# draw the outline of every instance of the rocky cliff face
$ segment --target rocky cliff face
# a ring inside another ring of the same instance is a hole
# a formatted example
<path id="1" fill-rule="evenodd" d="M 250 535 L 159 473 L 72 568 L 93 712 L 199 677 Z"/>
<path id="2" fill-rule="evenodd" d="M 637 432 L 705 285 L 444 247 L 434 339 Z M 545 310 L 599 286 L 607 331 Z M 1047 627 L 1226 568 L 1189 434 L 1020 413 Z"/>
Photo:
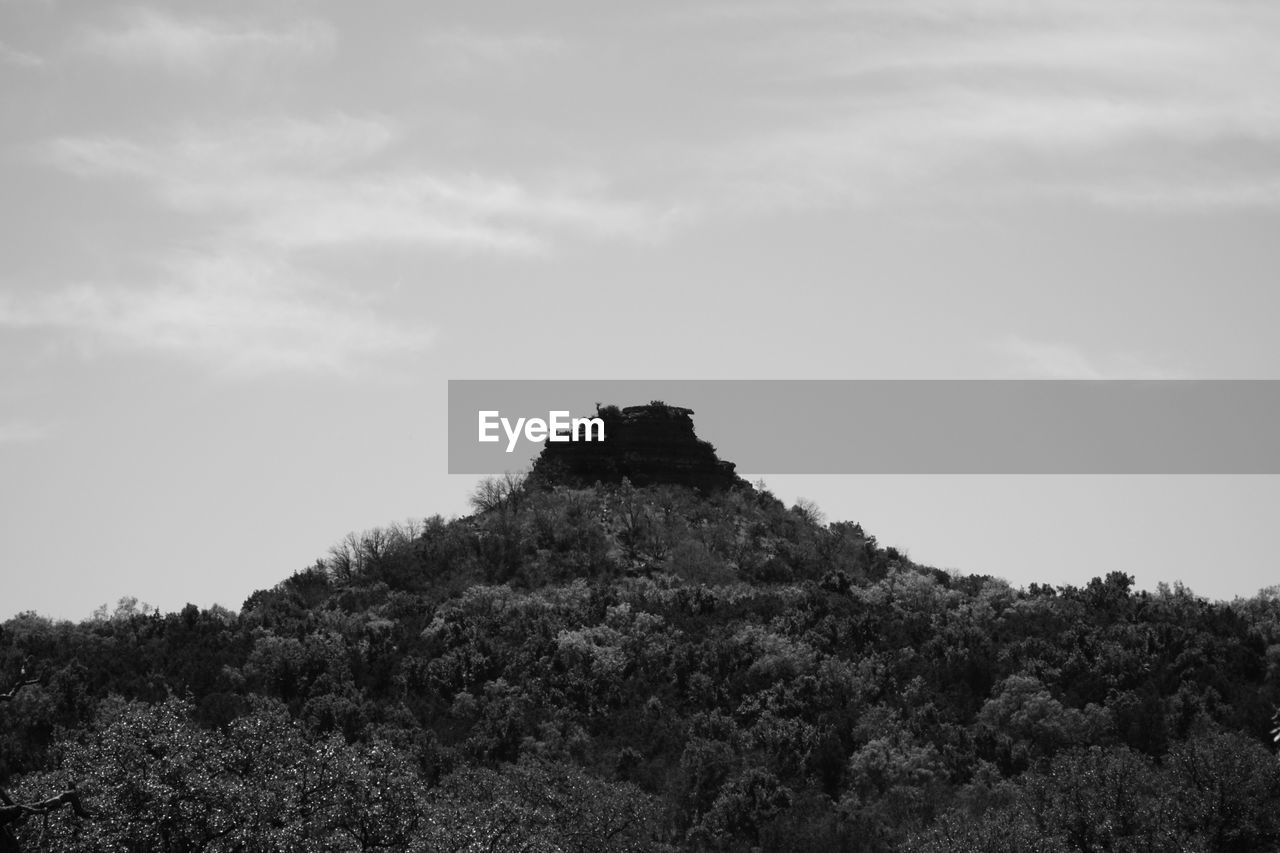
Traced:
<path id="1" fill-rule="evenodd" d="M 598 408 L 597 416 L 605 422 L 604 442 L 547 442 L 533 468 L 532 481 L 546 485 L 588 486 L 597 482 L 614 483 L 626 478 L 635 485 L 672 484 L 688 486 L 707 493 L 746 483 L 735 474 L 733 463 L 720 460 L 711 444 L 697 438 L 693 427 L 692 410 L 654 401 L 647 405 L 620 408 L 613 406 Z"/>

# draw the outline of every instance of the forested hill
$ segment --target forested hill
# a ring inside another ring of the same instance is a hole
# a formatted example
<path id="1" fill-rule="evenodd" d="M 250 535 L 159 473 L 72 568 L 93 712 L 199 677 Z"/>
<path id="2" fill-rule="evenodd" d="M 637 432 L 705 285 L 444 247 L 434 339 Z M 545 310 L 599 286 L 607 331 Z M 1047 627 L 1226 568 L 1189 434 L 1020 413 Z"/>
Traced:
<path id="1" fill-rule="evenodd" d="M 1079 587 L 1017 589 L 990 577 L 954 575 L 915 564 L 850 522 L 826 523 L 812 505 L 788 508 L 763 489 L 742 485 L 708 494 L 673 485 L 527 486 L 511 478 L 481 483 L 470 517 L 394 526 L 350 536 L 312 567 L 249 597 L 239 613 L 188 606 L 178 614 L 143 613 L 128 603 L 81 624 L 55 623 L 30 613 L 7 621 L 0 636 L 1 849 L 64 851 L 1040 851 L 1266 851 L 1280 848 L 1280 772 L 1268 733 L 1280 693 L 1280 596 L 1213 604 L 1179 587 L 1140 592 L 1118 571 Z"/>

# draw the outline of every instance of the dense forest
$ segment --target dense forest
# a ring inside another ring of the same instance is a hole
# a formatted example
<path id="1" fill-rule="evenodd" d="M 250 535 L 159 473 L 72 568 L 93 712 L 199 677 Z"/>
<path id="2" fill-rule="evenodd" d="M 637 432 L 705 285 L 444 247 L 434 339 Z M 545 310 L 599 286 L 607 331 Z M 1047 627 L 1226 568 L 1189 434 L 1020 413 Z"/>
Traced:
<path id="1" fill-rule="evenodd" d="M 1269 733 L 1280 696 L 1280 589 L 1232 602 L 1210 602 L 1179 586 L 1136 592 L 1130 575 L 1114 570 L 1081 586 L 1016 588 L 992 577 L 953 574 L 917 564 L 851 522 L 827 523 L 812 504 L 787 507 L 759 484 L 706 492 L 671 484 L 555 484 L 505 477 L 481 482 L 468 517 L 401 524 L 350 535 L 313 565 L 249 597 L 238 612 L 216 607 L 162 614 L 128 599 L 76 625 L 24 613 L 4 623 L 0 637 L 0 849 L 30 851 L 585 851 L 1264 851 L 1280 849 L 1280 770 Z"/>

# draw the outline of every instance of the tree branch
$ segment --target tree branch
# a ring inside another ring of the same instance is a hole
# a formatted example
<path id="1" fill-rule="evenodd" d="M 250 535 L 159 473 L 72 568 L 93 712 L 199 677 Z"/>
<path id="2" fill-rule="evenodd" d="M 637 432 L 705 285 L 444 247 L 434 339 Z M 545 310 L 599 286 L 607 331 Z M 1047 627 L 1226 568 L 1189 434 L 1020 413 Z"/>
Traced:
<path id="1" fill-rule="evenodd" d="M 0 828 L 17 823 L 32 815 L 44 815 L 69 805 L 76 816 L 83 818 L 93 817 L 82 805 L 77 789 L 73 786 L 58 794 L 36 803 L 14 803 L 7 792 L 0 791 L 4 804 L 0 809 Z"/>
<path id="2" fill-rule="evenodd" d="M 17 681 L 4 693 L 0 693 L 0 701 L 5 702 L 13 700 L 17 694 L 23 687 L 35 685 L 41 682 L 41 677 L 27 678 L 23 678 L 26 674 L 26 663 L 24 662 Z"/>

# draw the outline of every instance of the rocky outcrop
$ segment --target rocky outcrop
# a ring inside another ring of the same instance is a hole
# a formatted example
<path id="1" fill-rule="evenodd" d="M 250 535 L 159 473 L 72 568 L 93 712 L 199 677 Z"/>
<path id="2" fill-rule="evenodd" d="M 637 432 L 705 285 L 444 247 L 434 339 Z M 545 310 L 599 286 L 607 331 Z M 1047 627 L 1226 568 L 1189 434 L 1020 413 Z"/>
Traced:
<path id="1" fill-rule="evenodd" d="M 734 464 L 718 458 L 712 445 L 696 437 L 693 425 L 693 410 L 654 401 L 648 404 L 620 409 L 616 406 L 597 407 L 597 415 L 604 423 L 605 440 L 601 442 L 548 442 L 534 465 L 531 478 L 534 483 L 545 485 L 589 486 L 597 482 L 616 483 L 625 478 L 635 485 L 672 484 L 691 487 L 706 493 L 745 484 L 734 472 Z"/>

